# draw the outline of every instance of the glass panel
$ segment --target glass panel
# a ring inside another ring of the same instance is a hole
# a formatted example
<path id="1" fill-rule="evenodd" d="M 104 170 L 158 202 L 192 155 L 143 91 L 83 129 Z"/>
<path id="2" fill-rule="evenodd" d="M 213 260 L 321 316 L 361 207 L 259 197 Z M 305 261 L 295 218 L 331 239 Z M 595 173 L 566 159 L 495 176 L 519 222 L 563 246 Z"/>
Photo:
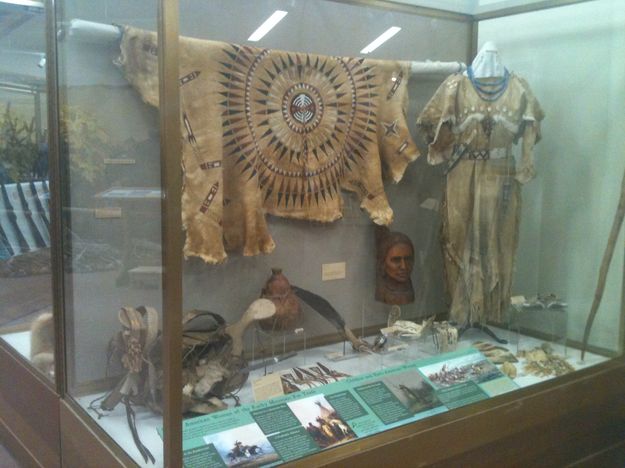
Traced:
<path id="1" fill-rule="evenodd" d="M 394 0 L 394 3 L 398 3 L 421 7 L 433 8 L 456 13 L 471 15 L 476 15 L 485 13 L 500 12 L 512 7 L 526 7 L 531 8 L 534 4 L 544 3 L 543 0 Z"/>
<path id="2" fill-rule="evenodd" d="M 541 2 L 541 0 L 479 0 L 474 2 L 474 5 L 471 14 L 477 14 L 501 11 L 509 8 L 520 7 L 527 7 L 531 8 L 532 6 Z"/>
<path id="3" fill-rule="evenodd" d="M 206 5 L 196 2 L 190 10 L 181 11 L 181 78 L 181 104 L 187 138 L 183 151 L 185 174 L 186 255 L 184 278 L 184 310 L 210 310 L 230 325 L 225 331 L 235 340 L 246 323 L 243 354 L 213 345 L 238 378 L 206 390 L 189 379 L 184 387 L 205 404 L 189 401 L 187 416 L 228 408 L 226 414 L 216 413 L 185 421 L 185 462 L 209 456 L 231 465 L 251 459 L 260 464 L 291 460 L 447 410 L 459 402 L 426 380 L 448 361 L 483 366 L 485 375 L 495 375 L 503 389 L 516 387 L 465 341 L 457 352 L 457 331 L 440 322 L 434 336 L 432 321 L 443 322 L 447 313 L 438 240 L 441 172 L 418 159 L 417 135 L 411 135 L 417 115 L 446 74 L 458 69 L 458 61 L 464 61 L 471 30 L 470 23 L 323 1 L 307 2 L 265 1 L 250 12 L 245 1 L 222 1 Z M 249 41 L 250 35 L 278 9 L 288 14 L 258 42 Z M 402 30 L 359 62 L 367 45 L 391 26 Z M 424 60 L 444 61 L 443 74 L 418 74 L 428 67 Z M 487 392 L 468 383 L 463 399 L 486 397 Z M 197 373 L 206 372 L 192 360 L 184 360 L 183 367 Z M 277 312 L 263 321 L 264 306 Z M 456 352 L 452 357 L 439 358 L 439 350 Z M 216 204 L 206 206 L 214 186 Z M 256 311 L 261 320 L 246 320 Z"/>
<path id="4" fill-rule="evenodd" d="M 479 0 L 395 0 L 395 3 L 403 4 L 420 7 L 424 7 L 444 10 L 464 14 L 474 14 L 476 9 L 480 2 Z"/>
<path id="5" fill-rule="evenodd" d="M 263 2 L 223 1 L 185 3 L 182 9 L 179 74 L 184 181 L 182 225 L 185 231 L 183 382 L 185 464 L 201 466 L 270 463 L 293 460 L 347 442 L 600 363 L 621 352 L 622 328 L 616 325 L 621 295 L 623 249 L 618 247 L 588 354 L 582 362 L 578 354 L 597 271 L 616 203 L 622 136 L 615 130 L 622 122 L 623 63 L 615 54 L 623 45 L 623 16 L 610 1 L 599 2 L 610 20 L 593 18 L 585 4 L 499 20 L 480 25 L 480 42 L 496 41 L 509 73 L 496 62 L 455 74 L 470 48 L 471 23 L 454 18 L 433 18 L 332 1 L 267 0 Z M 140 464 L 146 447 L 159 449 L 161 362 L 147 351 L 158 325 L 142 304 L 160 307 L 155 271 L 159 211 L 138 195 L 115 187 L 157 187 L 155 120 L 158 92 L 154 19 L 132 20 L 139 10 L 119 3 L 114 14 L 67 4 L 64 22 L 74 17 L 126 24 L 121 40 L 123 75 L 114 75 L 110 64 L 119 45 L 81 42 L 68 33 L 61 52 L 64 98 L 94 113 L 108 140 L 92 145 L 100 149 L 132 139 L 145 145 L 111 158 L 103 182 L 87 184 L 71 169 L 67 224 L 74 252 L 84 239 L 118 248 L 119 270 L 73 271 L 69 277 L 72 321 L 73 392 L 86 406 L 99 396 L 109 402 L 136 389 L 142 396 L 132 399 L 139 442 L 128 437 L 132 427 L 121 404 L 98 420 Z M 590 57 L 597 47 L 603 52 L 576 64 L 580 105 L 572 104 L 568 83 L 556 73 L 575 57 Z M 287 14 L 257 43 L 249 36 L 278 9 Z M 391 26 L 395 35 L 370 53 L 366 46 Z M 598 151 L 609 161 L 600 169 L 582 156 Z M 119 372 L 106 380 L 106 342 L 113 337 L 109 364 Z M 68 138 L 66 157 L 78 156 L 78 138 Z M 592 184 L 580 197 L 579 173 Z M 103 413 L 101 400 L 91 405 Z M 581 239 L 597 243 L 587 248 Z"/>
<path id="6" fill-rule="evenodd" d="M 155 31 L 157 10 L 155 2 L 89 2 L 68 0 L 57 2 L 59 91 L 60 99 L 60 138 L 63 186 L 63 233 L 66 244 L 65 269 L 67 358 L 69 394 L 140 464 L 163 466 L 163 444 L 155 428 L 162 425 L 162 414 L 136 405 L 151 403 L 155 409 L 161 405 L 160 389 L 138 380 L 149 374 L 151 383 L 157 380 L 152 363 L 161 363 L 160 323 L 162 315 L 161 204 L 158 112 L 143 102 L 124 77 L 119 44 L 121 29 L 111 24 L 133 25 Z M 152 58 L 157 62 L 157 50 L 155 45 L 149 49 Z M 159 85 L 156 66 L 150 82 Z M 133 441 L 135 437 L 141 441 L 140 450 Z"/>
<path id="7" fill-rule="evenodd" d="M 1 3 L 0 8 L 0 156 L 0 302 L 0 336 L 26 358 L 48 378 L 54 379 L 54 335 L 52 315 L 52 291 L 50 253 L 47 132 L 45 54 L 45 16 L 43 6 L 35 4 L 30 7 Z"/>
<path id="8" fill-rule="evenodd" d="M 590 20 L 590 3 L 532 14 L 537 20 L 516 17 L 479 28 L 481 41 L 499 41 L 511 72 L 477 65 L 468 73 L 423 73 L 425 61 L 467 61 L 471 24 L 333 2 L 260 1 L 252 12 L 246 2 L 229 0 L 208 5 L 197 2 L 181 12 L 181 103 L 183 119 L 185 186 L 182 215 L 186 231 L 184 310 L 209 310 L 230 325 L 224 330 L 235 342 L 246 324 L 242 354 L 211 340 L 206 348 L 188 346 L 183 363 L 189 374 L 217 378 L 208 349 L 220 352 L 222 364 L 239 379 L 218 379 L 221 385 L 185 379 L 185 394 L 189 396 L 184 445 L 186 462 L 216 460 L 227 463 L 288 461 L 425 417 L 551 379 L 605 361 L 621 351 L 622 333 L 618 322 L 623 274 L 623 250 L 620 242 L 589 351 L 582 362 L 579 347 L 596 280 L 596 273 L 616 206 L 622 160 L 622 136 L 613 129 L 622 122 L 623 64 L 615 55 L 622 45 L 623 13 L 616 14 L 616 2 L 605 2 L 603 20 Z M 596 46 L 603 52 L 576 66 L 580 86 L 589 96 L 561 120 L 565 104 L 571 103 L 567 81 L 555 76 L 574 57 L 589 57 Z M 257 43 L 249 36 L 278 9 L 287 14 Z M 580 173 L 602 188 L 578 203 Z M 277 314 L 268 320 L 249 321 L 250 314 L 264 312 L 258 297 L 267 298 Z M 390 27 L 402 29 L 368 55 L 365 46 Z M 582 158 L 596 148 L 611 161 L 601 171 Z M 588 76 L 601 62 L 606 68 L 589 90 Z M 596 249 L 586 249 L 583 269 L 577 252 L 597 236 Z M 610 201 L 597 208 L 609 179 Z M 579 142 L 578 158 L 571 158 L 570 142 Z M 588 31 L 589 36 L 572 41 L 573 31 Z M 597 104 L 602 89 L 609 111 Z M 576 231 L 592 225 L 596 235 Z M 190 420 L 200 412 L 216 412 Z"/>
<path id="9" fill-rule="evenodd" d="M 526 329 L 539 336 L 558 335 L 577 348 L 583 340 L 588 316 L 593 304 L 602 260 L 621 194 L 624 134 L 617 130 L 625 118 L 624 108 L 616 103 L 624 99 L 625 59 L 619 51 L 625 46 L 625 14 L 619 1 L 605 0 L 480 22 L 479 43 L 481 48 L 488 41 L 498 49 L 502 61 L 508 69 L 524 77 L 544 110 L 545 116 L 542 126 L 542 138 L 535 150 L 535 179 L 522 187 L 523 205 L 520 211 L 519 251 L 512 290 L 515 295 L 524 296 L 524 303 L 514 313 Z M 621 353 L 623 342 L 622 318 L 623 264 L 622 234 L 612 256 L 599 309 L 590 334 L 590 352 L 582 365 L 578 350 L 559 349 L 558 354 L 567 356 L 574 367 L 598 362 L 606 355 Z M 522 340 L 518 346 L 521 351 L 533 348 L 534 342 Z"/>

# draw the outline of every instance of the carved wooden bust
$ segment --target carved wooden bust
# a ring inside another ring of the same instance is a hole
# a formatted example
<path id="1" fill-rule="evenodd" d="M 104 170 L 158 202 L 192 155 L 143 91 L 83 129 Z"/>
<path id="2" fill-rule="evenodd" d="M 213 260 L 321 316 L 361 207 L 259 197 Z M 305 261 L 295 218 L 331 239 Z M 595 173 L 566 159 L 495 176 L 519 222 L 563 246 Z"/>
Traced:
<path id="1" fill-rule="evenodd" d="M 414 302 L 414 292 L 411 277 L 414 261 L 414 247 L 409 237 L 403 233 L 390 231 L 384 227 L 376 227 L 376 240 L 377 254 L 375 299 L 386 304 L 400 305 Z"/>

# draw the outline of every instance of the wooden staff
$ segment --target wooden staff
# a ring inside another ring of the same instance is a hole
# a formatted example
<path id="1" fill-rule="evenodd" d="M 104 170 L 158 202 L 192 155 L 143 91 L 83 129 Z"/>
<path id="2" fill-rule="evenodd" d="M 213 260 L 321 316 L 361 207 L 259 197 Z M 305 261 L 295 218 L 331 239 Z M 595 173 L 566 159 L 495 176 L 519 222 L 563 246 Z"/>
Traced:
<path id="1" fill-rule="evenodd" d="M 625 173 L 621 185 L 621 193 L 619 202 L 606 248 L 601 265 L 599 275 L 598 281 L 593 302 L 586 324 L 583 340 L 581 355 L 583 361 L 591 329 L 601 301 L 605 287 L 606 280 L 609 268 L 614 252 L 620 229 L 622 225 L 625 214 Z"/>

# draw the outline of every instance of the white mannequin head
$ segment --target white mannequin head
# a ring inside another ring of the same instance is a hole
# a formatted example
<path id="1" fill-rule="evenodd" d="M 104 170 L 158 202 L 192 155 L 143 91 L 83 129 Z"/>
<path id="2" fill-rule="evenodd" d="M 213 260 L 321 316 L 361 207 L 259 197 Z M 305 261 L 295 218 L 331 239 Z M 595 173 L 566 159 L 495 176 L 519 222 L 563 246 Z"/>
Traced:
<path id="1" fill-rule="evenodd" d="M 481 48 L 472 63 L 473 75 L 478 78 L 493 77 L 499 77 L 504 75 L 505 69 L 501 61 L 498 49 L 494 42 L 487 40 Z"/>
<path id="2" fill-rule="evenodd" d="M 498 49 L 494 42 L 490 41 L 486 41 L 478 53 L 478 55 L 487 53 L 491 53 L 498 54 Z"/>

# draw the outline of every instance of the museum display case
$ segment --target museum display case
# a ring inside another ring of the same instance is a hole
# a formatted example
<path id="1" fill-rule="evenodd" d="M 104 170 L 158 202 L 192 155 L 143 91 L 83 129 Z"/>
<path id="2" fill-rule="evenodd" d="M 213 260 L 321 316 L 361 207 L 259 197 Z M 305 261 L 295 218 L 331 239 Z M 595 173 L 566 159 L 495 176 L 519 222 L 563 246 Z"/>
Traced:
<path id="1" fill-rule="evenodd" d="M 452 463 L 461 460 L 497 463 L 509 456 L 528 463 L 541 457 L 554 463 L 570 463 L 625 440 L 625 412 L 617 387 L 625 380 L 623 354 L 624 252 L 622 239 L 625 99 L 625 13 L 616 0 L 568 1 L 448 1 L 264 0 L 162 1 L 108 2 L 57 0 L 47 6 L 47 68 L 54 75 L 26 100 L 13 88 L 2 86 L 6 127 L 27 132 L 38 159 L 25 178 L 13 175 L 12 155 L 0 156 L 4 168 L 0 271 L 17 271 L 20 279 L 44 278 L 48 287 L 25 285 L 30 291 L 46 291 L 48 303 L 31 306 L 37 295 L 19 291 L 0 276 L 0 285 L 15 297 L 0 313 L 0 334 L 11 347 L 19 335 L 26 350 L 39 338 L 41 315 L 57 295 L 48 340 L 57 346 L 46 357 L 49 371 L 56 369 L 61 453 L 66 466 L 270 466 L 291 462 L 311 465 L 386 462 Z M 34 195 L 17 215 L 10 207 L 11 191 Z M 579 421 L 597 430 L 580 443 Z M 535 442 L 531 450 L 521 451 L 518 440 Z M 7 48 L 24 44 L 6 34 Z M 50 146 L 50 186 L 47 173 L 47 142 Z M 29 276 L 21 265 L 40 268 Z"/>
<path id="2" fill-rule="evenodd" d="M 1 7 L 3 20 L 2 29 L 2 58 L 0 73 L 0 88 L 2 107 L 0 163 L 1 204 L 0 213 L 0 300 L 2 307 L 0 314 L 0 337 L 21 356 L 30 361 L 48 378 L 54 379 L 54 338 L 52 314 L 52 292 L 50 238 L 50 221 L 47 128 L 47 98 L 45 63 L 45 17 L 43 9 L 30 9 L 3 3 Z M 36 338 L 31 345 L 31 331 Z"/>
<path id="3" fill-rule="evenodd" d="M 48 126 L 47 114 L 49 109 L 46 57 L 46 18 L 42 4 L 31 1 L 28 5 L 14 2 L 0 2 L 0 441 L 15 454 L 28 454 L 46 466 L 60 466 L 57 384 L 62 373 L 59 360 L 55 359 L 55 342 L 60 321 L 55 322 L 53 315 L 54 305 L 52 264 L 55 218 L 52 214 L 50 195 L 54 190 L 54 182 L 49 175 Z"/>

